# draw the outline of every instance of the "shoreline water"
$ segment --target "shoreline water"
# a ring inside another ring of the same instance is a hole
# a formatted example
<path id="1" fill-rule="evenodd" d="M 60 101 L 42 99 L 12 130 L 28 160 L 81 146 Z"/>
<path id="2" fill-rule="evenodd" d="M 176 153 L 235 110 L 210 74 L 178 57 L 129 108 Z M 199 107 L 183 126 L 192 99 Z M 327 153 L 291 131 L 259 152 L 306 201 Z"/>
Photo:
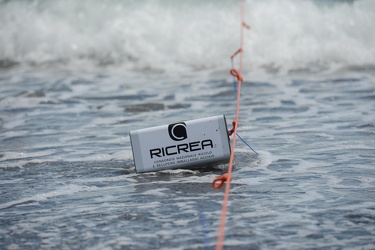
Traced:
<path id="1" fill-rule="evenodd" d="M 38 248 L 46 249 L 51 248 L 152 249 L 167 248 L 184 249 L 214 247 L 223 191 L 211 188 L 211 181 L 226 170 L 226 165 L 190 170 L 172 170 L 146 174 L 135 174 L 128 131 L 162 124 L 224 113 L 231 121 L 235 102 L 232 78 L 192 77 L 148 76 L 128 77 L 121 75 L 102 76 L 69 74 L 65 77 L 40 73 L 35 75 L 11 75 L 1 78 L 1 109 L 0 184 L 2 189 L 0 215 L 2 236 L 0 240 L 5 249 Z M 373 246 L 374 212 L 373 191 L 375 187 L 373 164 L 375 146 L 372 139 L 374 132 L 374 77 L 369 73 L 349 73 L 342 75 L 273 78 L 269 76 L 265 81 L 244 81 L 241 104 L 239 134 L 257 150 L 258 157 L 240 141 L 237 142 L 225 245 L 227 249 L 266 248 L 282 249 L 319 248 L 369 248 Z M 128 105 L 149 105 L 151 102 L 179 108 L 127 109 Z M 200 214 L 206 218 L 206 224 L 213 226 L 203 228 L 199 218 Z"/>
<path id="2" fill-rule="evenodd" d="M 106 2 L 70 1 L 0 1 L 0 22 L 4 24 L 0 30 L 0 217 L 0 249 L 210 249 L 215 247 L 223 192 L 212 188 L 211 182 L 226 171 L 227 164 L 190 169 L 167 170 L 136 175 L 128 132 L 132 130 L 223 114 L 229 124 L 234 118 L 236 96 L 229 70 L 229 57 L 237 47 L 237 6 L 228 0 L 212 5 L 212 1 L 201 1 L 198 9 L 190 0 L 179 6 L 167 1 L 139 3 L 136 9 L 127 9 L 125 3 L 112 0 Z M 368 31 L 374 22 L 373 1 L 332 2 L 323 5 L 308 1 L 247 1 L 249 23 L 252 28 L 247 39 L 238 133 L 260 154 L 256 155 L 242 142 L 237 139 L 224 249 L 373 249 L 375 245 L 375 170 L 373 166 L 375 151 L 375 85 L 374 38 Z M 210 12 L 202 7 L 212 6 Z"/>

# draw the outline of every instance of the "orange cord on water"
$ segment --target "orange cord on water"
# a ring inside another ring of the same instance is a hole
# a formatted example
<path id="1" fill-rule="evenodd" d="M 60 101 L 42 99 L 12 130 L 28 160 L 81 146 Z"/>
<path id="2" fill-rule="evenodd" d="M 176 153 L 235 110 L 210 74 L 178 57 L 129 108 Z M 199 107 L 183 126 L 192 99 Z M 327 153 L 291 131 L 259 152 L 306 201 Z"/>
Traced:
<path id="1" fill-rule="evenodd" d="M 235 119 L 232 123 L 233 127 L 229 132 L 228 130 L 228 135 L 233 135 L 230 157 L 229 161 L 228 172 L 221 176 L 216 178 L 211 185 L 216 189 L 220 189 L 226 182 L 225 190 L 222 207 L 222 211 L 221 218 L 219 226 L 216 246 L 216 250 L 223 250 L 223 244 L 225 231 L 226 215 L 229 197 L 230 185 L 232 178 L 232 172 L 234 161 L 234 152 L 236 141 L 237 130 L 239 117 L 240 99 L 241 91 L 241 87 L 243 80 L 242 73 L 243 51 L 243 36 L 244 28 L 250 29 L 249 25 L 245 23 L 244 18 L 244 7 L 245 6 L 241 5 L 241 19 L 240 42 L 240 47 L 231 57 L 232 60 L 238 53 L 240 57 L 239 67 L 239 71 L 233 68 L 230 70 L 230 74 L 237 78 L 237 95 L 236 108 Z"/>

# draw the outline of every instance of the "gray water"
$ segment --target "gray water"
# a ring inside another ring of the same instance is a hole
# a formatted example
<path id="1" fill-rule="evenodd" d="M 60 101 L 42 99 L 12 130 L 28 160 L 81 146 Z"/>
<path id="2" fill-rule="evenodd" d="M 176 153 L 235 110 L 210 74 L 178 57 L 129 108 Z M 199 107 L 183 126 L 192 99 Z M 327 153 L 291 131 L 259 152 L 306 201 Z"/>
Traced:
<path id="1" fill-rule="evenodd" d="M 130 130 L 218 114 L 225 114 L 228 120 L 234 119 L 235 95 L 231 77 L 218 78 L 212 75 L 194 75 L 179 77 L 152 75 L 123 76 L 71 74 L 29 74 L 21 76 L 3 74 L 0 82 L 1 90 L 1 169 L 0 241 L 3 249 L 85 249 L 210 249 L 215 246 L 224 190 L 213 190 L 211 183 L 215 177 L 225 172 L 226 165 L 195 170 L 174 170 L 136 175 L 128 133 Z M 258 157 L 241 141 L 237 141 L 225 240 L 226 249 L 373 249 L 375 245 L 374 159 L 375 151 L 374 133 L 375 95 L 375 79 L 373 73 L 347 73 L 319 78 L 302 79 L 298 76 L 273 79 L 266 81 L 244 81 L 242 88 L 239 134 L 258 152 Z"/>
<path id="2" fill-rule="evenodd" d="M 225 189 L 215 190 L 211 185 L 213 180 L 227 171 L 227 164 L 196 169 L 180 169 L 141 174 L 136 174 L 128 132 L 132 130 L 224 114 L 229 126 L 235 117 L 236 94 L 229 71 L 231 54 L 239 48 L 239 1 L 150 1 L 72 1 L 32 1 L 15 0 L 0 2 L 0 249 L 215 249 Z M 244 69 L 238 134 L 257 151 L 258 156 L 241 141 L 237 140 L 224 243 L 225 249 L 375 249 L 375 37 L 372 31 L 375 23 L 375 0 L 343 1 L 251 0 L 246 2 L 245 18 L 252 28 L 244 34 Z"/>

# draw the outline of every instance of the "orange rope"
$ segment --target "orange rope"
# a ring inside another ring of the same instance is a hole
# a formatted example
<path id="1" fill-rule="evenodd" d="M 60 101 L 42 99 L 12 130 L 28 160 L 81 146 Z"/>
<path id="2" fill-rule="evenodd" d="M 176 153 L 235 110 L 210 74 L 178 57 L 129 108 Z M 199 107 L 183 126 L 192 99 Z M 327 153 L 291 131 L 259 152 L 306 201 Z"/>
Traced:
<path id="1" fill-rule="evenodd" d="M 226 180 L 225 192 L 223 201 L 221 218 L 218 235 L 217 241 L 216 250 L 221 250 L 223 249 L 223 245 L 225 228 L 226 218 L 226 214 L 229 197 L 230 184 L 231 182 L 232 176 L 232 172 L 234 157 L 234 150 L 236 142 L 237 127 L 238 121 L 238 114 L 239 106 L 240 102 L 239 101 L 241 85 L 242 81 L 238 81 L 237 101 L 236 108 L 236 118 L 235 120 L 236 122 L 234 126 L 234 134 L 232 143 L 231 147 L 231 151 L 229 165 L 227 174 L 224 174 L 222 177 L 223 180 L 221 185 L 217 186 L 220 188 L 223 185 L 225 180 Z"/>
<path id="2" fill-rule="evenodd" d="M 242 50 L 240 47 L 236 52 L 231 55 L 231 58 L 234 58 L 237 54 L 242 52 Z"/>
<path id="3" fill-rule="evenodd" d="M 241 17 L 240 44 L 240 48 L 231 56 L 232 60 L 238 53 L 240 56 L 240 64 L 239 71 L 233 68 L 230 71 L 231 75 L 237 78 L 238 85 L 237 92 L 236 112 L 235 119 L 232 123 L 233 127 L 228 133 L 229 135 L 233 134 L 233 138 L 231 147 L 231 151 L 228 169 L 227 173 L 215 179 L 212 184 L 213 187 L 218 189 L 222 187 L 226 182 L 225 190 L 222 207 L 222 211 L 218 234 L 217 242 L 216 246 L 216 250 L 223 250 L 223 244 L 225 231 L 226 215 L 229 197 L 230 185 L 232 178 L 232 173 L 234 158 L 234 152 L 236 141 L 237 130 L 239 117 L 240 100 L 241 90 L 241 86 L 243 81 L 242 74 L 243 52 L 243 36 L 244 28 L 248 29 L 251 27 L 244 22 L 244 7 L 242 3 L 241 8 Z"/>

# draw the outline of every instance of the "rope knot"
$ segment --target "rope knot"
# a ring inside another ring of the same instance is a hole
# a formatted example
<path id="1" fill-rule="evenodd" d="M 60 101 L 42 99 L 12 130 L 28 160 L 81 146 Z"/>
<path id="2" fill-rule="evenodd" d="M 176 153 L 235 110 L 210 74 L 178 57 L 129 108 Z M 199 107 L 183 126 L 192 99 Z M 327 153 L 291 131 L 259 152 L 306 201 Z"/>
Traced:
<path id="1" fill-rule="evenodd" d="M 250 25 L 248 25 L 244 20 L 242 23 L 242 26 L 249 30 L 250 29 Z"/>
<path id="2" fill-rule="evenodd" d="M 233 122 L 232 120 L 232 126 L 231 130 L 228 131 L 228 136 L 230 136 L 234 133 L 236 124 L 236 123 L 235 119 Z"/>

